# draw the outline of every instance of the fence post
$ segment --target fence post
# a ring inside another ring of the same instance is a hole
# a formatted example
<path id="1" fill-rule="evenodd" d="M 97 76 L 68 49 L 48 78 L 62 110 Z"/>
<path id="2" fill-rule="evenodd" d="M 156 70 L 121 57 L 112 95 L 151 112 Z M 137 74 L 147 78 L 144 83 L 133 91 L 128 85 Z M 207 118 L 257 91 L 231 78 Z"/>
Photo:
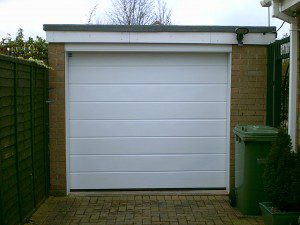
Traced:
<path id="1" fill-rule="evenodd" d="M 44 86 L 43 90 L 44 98 L 43 108 L 44 124 L 44 140 L 45 160 L 45 169 L 46 173 L 45 180 L 46 195 L 50 194 L 49 193 L 50 185 L 50 163 L 49 148 L 48 143 L 49 145 L 49 117 L 48 112 L 49 114 L 48 107 L 48 102 L 47 104 L 48 96 L 48 71 L 46 68 L 44 71 Z"/>
<path id="2" fill-rule="evenodd" d="M 273 121 L 273 90 L 274 86 L 273 81 L 273 73 L 274 57 L 274 53 L 273 49 L 274 43 L 273 43 L 269 45 L 267 49 L 268 53 L 268 62 L 267 81 L 267 91 L 266 118 L 266 123 L 268 126 L 272 126 L 275 125 L 271 122 Z"/>
<path id="3" fill-rule="evenodd" d="M 281 108 L 281 88 L 282 72 L 282 68 L 281 49 L 281 43 L 279 42 L 276 46 L 276 51 L 275 62 L 274 85 L 274 127 L 279 127 L 281 122 L 280 120 Z"/>
<path id="4" fill-rule="evenodd" d="M 18 63 L 14 62 L 14 104 L 15 120 L 14 127 L 15 137 L 14 135 L 15 140 L 16 164 L 17 181 L 18 199 L 18 204 L 19 210 L 18 208 L 19 216 L 19 220 L 21 223 L 22 219 L 21 200 L 20 195 L 20 186 L 19 167 L 19 160 L 18 141 L 18 131 L 17 127 L 18 119 L 17 99 L 17 85 L 18 87 L 17 80 L 17 64 Z"/>
<path id="5" fill-rule="evenodd" d="M 2 179 L 3 179 L 2 176 L 3 173 L 2 168 L 3 163 L 2 160 L 3 162 L 2 157 L 2 152 L 0 148 L 0 224 L 4 224 L 4 211 L 3 213 L 4 209 L 3 205 L 2 192 L 2 186 L 3 188 Z"/>
<path id="6" fill-rule="evenodd" d="M 34 107 L 33 88 L 33 83 L 34 85 L 33 78 L 33 71 L 34 71 L 32 66 L 30 66 L 30 117 L 31 129 L 30 133 L 31 149 L 32 171 L 32 178 L 33 186 L 32 184 L 33 192 L 33 197 L 34 207 L 36 207 L 36 199 L 35 182 L 35 177 L 34 158 L 34 120 Z"/>

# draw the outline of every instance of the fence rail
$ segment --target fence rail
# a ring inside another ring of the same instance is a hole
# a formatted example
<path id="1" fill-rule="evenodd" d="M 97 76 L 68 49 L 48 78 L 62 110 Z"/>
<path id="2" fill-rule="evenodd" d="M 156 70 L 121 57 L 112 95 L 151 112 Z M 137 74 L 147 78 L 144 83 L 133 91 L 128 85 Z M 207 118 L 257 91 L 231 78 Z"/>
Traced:
<path id="1" fill-rule="evenodd" d="M 35 63 L 6 56 L 0 55 L 0 225 L 10 225 L 19 224 L 25 221 L 45 199 L 48 195 L 49 183 L 49 165 L 48 142 L 48 107 L 46 103 L 48 96 L 48 69 Z"/>

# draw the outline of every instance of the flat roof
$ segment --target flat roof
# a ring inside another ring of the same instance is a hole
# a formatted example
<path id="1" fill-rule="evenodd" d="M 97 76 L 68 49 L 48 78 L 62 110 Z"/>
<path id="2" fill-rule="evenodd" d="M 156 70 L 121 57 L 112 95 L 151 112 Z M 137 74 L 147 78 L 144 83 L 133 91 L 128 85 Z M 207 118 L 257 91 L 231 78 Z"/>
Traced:
<path id="1" fill-rule="evenodd" d="M 44 24 L 43 27 L 44 31 L 80 31 L 103 32 L 216 32 L 235 33 L 236 28 L 245 27 L 249 29 L 249 33 L 276 33 L 276 27 L 272 26 L 273 27 L 257 26 L 192 26 L 170 25 L 129 25 L 131 26 L 125 25 L 102 25 L 72 24 Z"/>

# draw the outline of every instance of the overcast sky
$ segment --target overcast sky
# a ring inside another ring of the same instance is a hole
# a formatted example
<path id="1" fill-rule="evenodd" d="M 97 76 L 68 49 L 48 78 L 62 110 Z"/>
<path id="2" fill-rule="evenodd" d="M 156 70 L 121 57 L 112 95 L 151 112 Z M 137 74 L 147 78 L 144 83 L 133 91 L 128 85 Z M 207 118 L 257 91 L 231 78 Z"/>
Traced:
<path id="1" fill-rule="evenodd" d="M 19 28 L 23 28 L 26 36 L 34 36 L 38 35 L 45 38 L 45 33 L 43 30 L 43 24 L 82 24 L 86 23 L 89 11 L 95 4 L 99 4 L 97 12 L 100 21 L 104 21 L 105 17 L 105 12 L 110 6 L 110 0 L 0 0 L 0 37 L 5 37 L 9 32 L 13 37 Z M 258 0 L 166 0 L 168 7 L 172 9 L 172 22 L 176 25 L 220 25 L 267 26 L 267 8 L 262 8 Z M 289 32 L 289 25 L 286 23 L 280 31 L 278 36 L 280 37 L 284 34 Z M 271 25 L 279 27 L 283 23 L 279 20 L 272 18 Z"/>

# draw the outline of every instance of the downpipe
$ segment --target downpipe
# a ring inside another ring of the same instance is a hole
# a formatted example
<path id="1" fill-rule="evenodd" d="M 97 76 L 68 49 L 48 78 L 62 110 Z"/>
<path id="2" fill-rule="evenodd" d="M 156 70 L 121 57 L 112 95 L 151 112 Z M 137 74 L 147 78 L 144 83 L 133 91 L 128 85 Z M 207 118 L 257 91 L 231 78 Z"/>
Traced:
<path id="1" fill-rule="evenodd" d="M 297 99 L 298 69 L 298 32 L 299 30 L 297 26 L 297 23 L 292 23 L 291 25 L 290 36 L 290 60 L 289 91 L 289 99 L 288 120 L 288 133 L 290 134 L 292 142 L 293 150 L 294 151 L 296 151 L 297 141 L 297 105 L 298 101 Z"/>

